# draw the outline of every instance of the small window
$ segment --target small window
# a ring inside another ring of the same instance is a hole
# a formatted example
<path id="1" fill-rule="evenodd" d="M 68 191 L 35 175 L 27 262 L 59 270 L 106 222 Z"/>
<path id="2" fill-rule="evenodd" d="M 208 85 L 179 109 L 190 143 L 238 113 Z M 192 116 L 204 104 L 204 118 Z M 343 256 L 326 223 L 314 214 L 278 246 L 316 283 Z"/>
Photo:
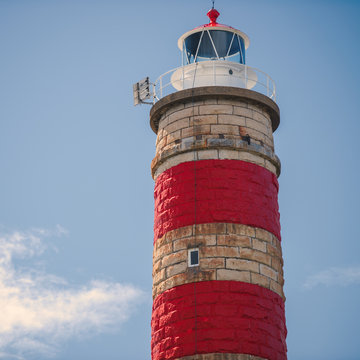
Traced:
<path id="1" fill-rule="evenodd" d="M 188 252 L 188 266 L 191 267 L 199 266 L 199 249 L 197 248 L 193 249 L 189 249 Z"/>

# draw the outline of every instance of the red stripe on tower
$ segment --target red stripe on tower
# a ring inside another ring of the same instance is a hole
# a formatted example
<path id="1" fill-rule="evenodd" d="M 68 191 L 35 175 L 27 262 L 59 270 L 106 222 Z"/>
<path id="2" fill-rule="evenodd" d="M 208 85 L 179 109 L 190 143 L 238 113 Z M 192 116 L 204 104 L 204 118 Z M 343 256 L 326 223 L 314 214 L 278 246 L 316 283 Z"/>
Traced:
<path id="1" fill-rule="evenodd" d="M 155 299 L 153 306 L 152 323 L 152 360 L 171 360 L 195 354 L 220 353 L 249 354 L 267 359 L 284 359 L 286 355 L 286 329 L 283 299 L 271 291 L 255 285 L 231 281 L 207 281 L 179 286 L 166 291 Z"/>
<path id="2" fill-rule="evenodd" d="M 268 170 L 260 166 L 247 162 L 235 160 L 203 160 L 201 161 L 183 163 L 165 171 L 157 178 L 154 192 L 155 204 L 154 239 L 161 237 L 167 232 L 182 227 L 194 224 L 212 223 L 239 223 L 265 229 L 273 233 L 280 240 L 280 227 L 277 198 L 278 192 L 278 182 L 276 176 Z M 196 181 L 196 190 L 194 185 Z"/>

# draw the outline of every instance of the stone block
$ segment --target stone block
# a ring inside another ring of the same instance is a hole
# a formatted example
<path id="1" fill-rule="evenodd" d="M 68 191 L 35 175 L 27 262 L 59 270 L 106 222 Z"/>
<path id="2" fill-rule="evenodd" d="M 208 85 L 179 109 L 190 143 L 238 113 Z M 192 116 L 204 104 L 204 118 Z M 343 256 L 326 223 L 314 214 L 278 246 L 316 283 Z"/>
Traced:
<path id="1" fill-rule="evenodd" d="M 226 138 L 222 139 L 218 138 L 210 138 L 208 139 L 207 140 L 207 145 L 210 147 L 236 147 L 236 140 L 234 139 L 230 139 Z"/>
<path id="2" fill-rule="evenodd" d="M 162 116 L 162 117 L 159 122 L 159 127 L 158 129 L 160 130 L 167 126 L 169 122 L 169 118 L 167 117 Z M 158 137 L 159 135 L 159 130 L 158 132 Z"/>
<path id="3" fill-rule="evenodd" d="M 170 144 L 176 141 L 177 140 L 181 139 L 181 130 L 177 130 L 177 131 L 167 134 L 166 137 L 163 138 L 166 139 L 166 144 Z"/>
<path id="4" fill-rule="evenodd" d="M 269 126 L 271 130 L 271 127 L 270 116 L 266 113 L 259 109 L 257 109 L 253 111 L 253 116 L 252 118 L 257 121 L 260 122 L 266 126 Z"/>
<path id="5" fill-rule="evenodd" d="M 234 106 L 233 113 L 233 114 L 238 115 L 249 118 L 252 118 L 253 116 L 253 110 L 249 108 L 240 107 L 238 106 Z"/>
<path id="6" fill-rule="evenodd" d="M 153 280 L 153 284 L 156 284 L 165 279 L 165 269 L 161 269 L 160 271 L 154 273 Z"/>
<path id="7" fill-rule="evenodd" d="M 217 280 L 233 280 L 237 281 L 250 282 L 250 272 L 246 271 L 241 271 L 225 269 L 219 269 L 215 272 L 217 272 Z"/>
<path id="8" fill-rule="evenodd" d="M 185 107 L 184 103 L 179 103 L 177 104 L 172 106 L 168 109 L 166 113 L 166 117 L 170 116 L 170 114 L 171 114 L 185 108 Z"/>
<path id="9" fill-rule="evenodd" d="M 172 253 L 173 249 L 173 244 L 171 243 L 161 246 L 156 248 L 156 257 L 159 258 L 171 253 Z"/>
<path id="10" fill-rule="evenodd" d="M 190 244 L 191 242 L 197 244 L 196 246 L 200 246 L 200 244 L 202 244 L 206 246 L 215 246 L 216 244 L 216 235 L 214 234 L 210 234 L 212 235 L 197 235 L 190 240 L 189 241 Z"/>
<path id="11" fill-rule="evenodd" d="M 201 235 L 210 234 L 225 234 L 226 232 L 226 224 L 222 223 L 211 223 L 207 224 L 198 224 L 196 225 L 195 234 L 198 235 L 203 234 Z"/>
<path id="12" fill-rule="evenodd" d="M 245 259 L 256 261 L 270 266 L 271 264 L 271 256 L 265 253 L 259 251 L 246 248 L 241 248 L 240 251 L 240 258 Z"/>
<path id="13" fill-rule="evenodd" d="M 168 133 L 168 134 L 179 130 L 185 128 L 189 127 L 189 118 L 183 118 L 183 119 L 175 121 L 167 125 L 164 129 L 164 131 Z"/>
<path id="14" fill-rule="evenodd" d="M 203 150 L 198 152 L 198 160 L 216 159 L 218 159 L 218 150 L 214 149 L 215 150 Z"/>
<path id="15" fill-rule="evenodd" d="M 223 125 L 211 125 L 211 134 L 215 134 L 234 135 L 239 135 L 239 127 L 235 125 L 225 125 L 221 124 Z"/>
<path id="16" fill-rule="evenodd" d="M 283 274 L 278 274 L 278 278 L 277 281 L 282 287 L 284 285 L 284 281 Z"/>
<path id="17" fill-rule="evenodd" d="M 199 111 L 200 115 L 215 114 L 232 114 L 233 112 L 233 105 L 217 104 L 215 105 L 203 105 L 199 106 Z"/>
<path id="18" fill-rule="evenodd" d="M 259 263 L 252 261 L 234 258 L 229 258 L 227 259 L 226 260 L 226 268 L 229 269 L 248 271 L 259 273 Z"/>
<path id="19" fill-rule="evenodd" d="M 251 128 L 245 127 L 247 128 L 242 128 L 242 132 L 241 130 L 240 133 L 242 136 L 247 135 L 249 135 L 251 139 L 251 141 L 254 139 L 264 143 L 266 143 L 265 139 L 266 135 L 258 131 Z"/>
<path id="20" fill-rule="evenodd" d="M 168 243 L 167 239 L 166 238 L 166 234 L 161 237 L 157 239 L 156 243 L 154 244 L 154 248 L 157 249 L 163 246 Z"/>
<path id="21" fill-rule="evenodd" d="M 194 148 L 195 142 L 195 137 L 191 136 L 192 137 L 182 138 L 181 141 L 181 150 L 188 150 Z"/>
<path id="22" fill-rule="evenodd" d="M 218 124 L 236 125 L 239 126 L 246 126 L 246 121 L 244 116 L 234 115 L 218 115 Z"/>
<path id="23" fill-rule="evenodd" d="M 263 240 L 269 243 L 273 242 L 272 241 L 272 233 L 270 233 L 270 232 L 260 228 L 256 228 L 256 238 Z"/>
<path id="24" fill-rule="evenodd" d="M 195 116 L 190 118 L 190 126 L 208 125 L 213 124 L 217 124 L 217 115 L 202 115 L 198 116 Z"/>
<path id="25" fill-rule="evenodd" d="M 248 236 L 234 235 L 218 235 L 217 238 L 217 244 L 220 245 L 232 246 L 243 247 L 251 247 L 251 241 L 249 237 Z"/>
<path id="26" fill-rule="evenodd" d="M 174 122 L 182 119 L 191 117 L 199 114 L 199 110 L 198 107 L 192 107 L 188 108 L 184 108 L 177 111 L 168 116 L 168 124 L 170 124 Z"/>
<path id="27" fill-rule="evenodd" d="M 158 152 L 162 150 L 162 148 L 164 148 L 167 144 L 167 137 L 165 137 L 161 139 L 158 143 L 156 147 L 156 152 Z"/>
<path id="28" fill-rule="evenodd" d="M 180 136 L 185 137 L 194 136 L 204 134 L 210 134 L 211 127 L 210 129 L 210 126 L 212 125 L 196 125 L 182 129 L 182 135 Z"/>
<path id="29" fill-rule="evenodd" d="M 235 224 L 227 224 L 227 233 L 230 234 L 235 234 L 248 236 L 253 237 L 255 237 L 255 229 L 252 227 L 246 225 L 233 223 Z"/>
<path id="30" fill-rule="evenodd" d="M 166 269 L 166 275 L 168 278 L 181 273 L 185 272 L 187 268 L 187 263 L 186 261 L 170 266 L 169 265 Z"/>
<path id="31" fill-rule="evenodd" d="M 276 257 L 281 257 L 281 254 L 279 250 L 271 244 L 268 244 L 267 249 L 267 251 L 271 256 Z"/>
<path id="32" fill-rule="evenodd" d="M 202 257 L 237 257 L 239 256 L 239 252 L 238 248 L 234 247 L 220 246 L 212 246 L 210 247 L 203 247 L 199 249 L 200 255 Z"/>
<path id="33" fill-rule="evenodd" d="M 278 258 L 273 257 L 272 260 L 271 265 L 273 269 L 279 273 L 283 273 L 282 266 L 280 259 Z"/>
<path id="34" fill-rule="evenodd" d="M 239 159 L 239 151 L 237 150 L 231 150 L 223 149 L 219 149 L 219 159 L 226 159 L 235 160 Z"/>
<path id="35" fill-rule="evenodd" d="M 266 288 L 270 288 L 270 279 L 267 277 L 263 275 L 254 273 L 251 273 L 251 282 L 252 284 L 256 284 L 262 286 Z"/>
<path id="36" fill-rule="evenodd" d="M 254 139 L 259 141 L 263 146 L 267 146 L 269 148 L 273 151 L 274 151 L 274 145 L 273 138 L 268 136 L 268 135 L 261 133 L 257 131 L 256 132 L 261 135 L 254 137 Z M 248 130 L 250 131 L 254 131 L 256 130 L 250 129 Z"/>
<path id="37" fill-rule="evenodd" d="M 260 265 L 260 272 L 261 274 L 266 276 L 270 278 L 275 281 L 279 280 L 278 279 L 278 273 L 271 268 L 271 267 L 261 264 Z"/>
<path id="38" fill-rule="evenodd" d="M 265 135 L 268 135 L 271 128 L 270 128 L 259 122 L 252 119 L 247 118 L 246 121 L 246 125 L 247 127 L 258 131 Z"/>
<path id="39" fill-rule="evenodd" d="M 284 300 L 285 297 L 283 292 L 283 288 L 280 284 L 275 281 L 271 280 L 270 285 L 270 289 L 281 296 Z"/>
<path id="40" fill-rule="evenodd" d="M 153 263 L 153 275 L 161 270 L 161 261 L 159 260 L 155 261 Z"/>
<path id="41" fill-rule="evenodd" d="M 189 238 L 184 238 L 176 240 L 173 243 L 173 247 L 174 251 L 184 250 L 187 249 L 187 245 L 189 241 Z"/>
<path id="42" fill-rule="evenodd" d="M 165 284 L 164 289 L 166 290 L 176 286 L 182 285 L 188 282 L 187 280 L 188 277 L 186 272 L 172 276 L 164 281 Z"/>
<path id="43" fill-rule="evenodd" d="M 193 227 L 191 226 L 187 226 L 179 228 L 178 228 L 167 233 L 167 237 L 168 241 L 173 241 L 174 239 L 178 239 L 192 236 L 193 234 Z"/>
<path id="44" fill-rule="evenodd" d="M 166 267 L 170 265 L 173 265 L 179 263 L 183 261 L 187 261 L 187 251 L 178 251 L 178 252 L 167 255 L 162 258 L 162 267 Z"/>
<path id="45" fill-rule="evenodd" d="M 240 153 L 239 151 L 239 157 L 238 155 L 239 160 L 251 162 L 264 167 L 265 163 L 265 159 L 264 159 L 261 157 L 245 151 L 241 151 Z"/>
<path id="46" fill-rule="evenodd" d="M 212 269 L 225 268 L 225 259 L 223 258 L 200 258 L 200 265 L 201 269 Z"/>
<path id="47" fill-rule="evenodd" d="M 267 243 L 265 242 L 254 238 L 253 240 L 252 238 L 252 247 L 257 250 L 264 252 L 267 252 Z"/>

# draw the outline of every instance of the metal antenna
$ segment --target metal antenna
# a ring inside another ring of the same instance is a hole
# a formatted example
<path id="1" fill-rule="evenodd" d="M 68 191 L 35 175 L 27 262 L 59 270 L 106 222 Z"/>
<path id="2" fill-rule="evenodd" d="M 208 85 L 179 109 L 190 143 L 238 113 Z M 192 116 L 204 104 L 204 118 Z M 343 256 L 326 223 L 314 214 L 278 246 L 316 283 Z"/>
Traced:
<path id="1" fill-rule="evenodd" d="M 214 9 L 214 6 L 215 0 L 212 0 L 212 9 Z"/>

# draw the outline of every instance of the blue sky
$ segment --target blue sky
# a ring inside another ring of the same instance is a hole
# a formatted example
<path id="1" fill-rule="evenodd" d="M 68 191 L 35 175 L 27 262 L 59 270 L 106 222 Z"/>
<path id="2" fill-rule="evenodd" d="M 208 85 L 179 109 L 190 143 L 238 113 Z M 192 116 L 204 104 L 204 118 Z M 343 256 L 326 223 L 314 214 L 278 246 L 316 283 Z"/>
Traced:
<path id="1" fill-rule="evenodd" d="M 211 1 L 145 1 L 127 2 L 100 0 L 0 0 L 0 199 L 0 359 L 121 359 L 142 360 L 150 358 L 151 275 L 152 261 L 153 181 L 150 175 L 150 165 L 155 149 L 155 136 L 149 126 L 149 106 L 132 107 L 132 84 L 145 76 L 154 80 L 161 74 L 182 64 L 176 40 L 185 32 L 207 22 L 206 11 L 211 7 Z M 289 360 L 354 360 L 360 358 L 358 335 L 360 291 L 360 244 L 358 232 L 360 193 L 358 184 L 359 162 L 358 158 L 360 59 L 360 1 L 256 1 L 217 0 L 215 4 L 221 14 L 219 21 L 244 31 L 250 38 L 251 44 L 247 52 L 247 64 L 265 71 L 276 81 L 282 123 L 275 134 L 275 149 L 282 162 L 279 196 L 285 269 L 286 308 Z"/>

